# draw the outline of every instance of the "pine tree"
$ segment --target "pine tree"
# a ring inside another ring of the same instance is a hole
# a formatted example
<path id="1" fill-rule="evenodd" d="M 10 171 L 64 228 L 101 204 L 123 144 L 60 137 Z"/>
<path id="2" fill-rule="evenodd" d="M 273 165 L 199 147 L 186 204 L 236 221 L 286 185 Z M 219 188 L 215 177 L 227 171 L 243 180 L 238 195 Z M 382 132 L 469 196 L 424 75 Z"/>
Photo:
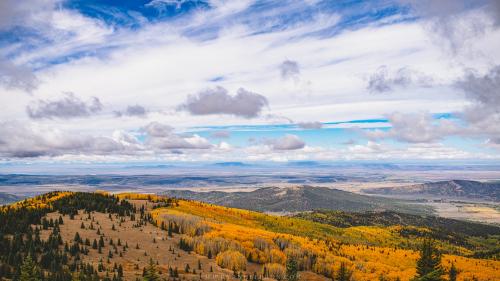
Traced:
<path id="1" fill-rule="evenodd" d="M 31 257 L 31 255 L 28 255 L 24 260 L 22 266 L 21 265 L 20 281 L 41 281 L 40 275 L 40 271 L 36 265 Z"/>
<path id="2" fill-rule="evenodd" d="M 172 237 L 172 227 L 171 223 L 169 223 L 168 228 L 168 236 L 171 237 Z"/>
<path id="3" fill-rule="evenodd" d="M 453 262 L 448 273 L 448 277 L 449 281 L 456 281 L 457 279 L 458 271 L 455 266 Z"/>
<path id="4" fill-rule="evenodd" d="M 425 239 L 422 244 L 420 251 L 420 257 L 417 263 L 417 273 L 416 277 L 411 280 L 416 281 L 440 281 L 445 280 L 441 277 L 444 273 L 441 267 L 441 255 L 435 246 L 433 241 L 429 239 Z"/>
<path id="5" fill-rule="evenodd" d="M 297 266 L 298 268 L 297 263 L 295 259 L 293 257 L 289 256 L 287 259 L 286 266 L 286 280 L 289 281 L 297 281 L 299 280 L 297 270 L 298 272 Z"/>
<path id="6" fill-rule="evenodd" d="M 143 280 L 146 281 L 159 281 L 160 279 L 156 266 L 155 262 L 154 264 L 152 257 L 147 267 L 144 272 L 144 276 Z"/>
<path id="7" fill-rule="evenodd" d="M 348 281 L 351 279 L 352 271 L 351 273 L 344 262 L 342 262 L 336 276 L 335 280 L 338 281 Z"/>

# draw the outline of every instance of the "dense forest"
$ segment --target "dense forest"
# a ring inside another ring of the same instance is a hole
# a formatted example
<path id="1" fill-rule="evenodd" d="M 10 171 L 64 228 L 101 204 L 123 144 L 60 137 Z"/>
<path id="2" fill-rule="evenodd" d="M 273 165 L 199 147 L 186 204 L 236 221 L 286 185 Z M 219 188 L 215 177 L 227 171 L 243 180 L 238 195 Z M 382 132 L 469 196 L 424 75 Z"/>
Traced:
<path id="1" fill-rule="evenodd" d="M 428 215 L 417 215 L 390 211 L 376 212 L 347 212 L 327 210 L 317 210 L 310 212 L 304 212 L 293 215 L 294 217 L 343 228 L 362 226 L 380 226 L 384 227 L 393 226 L 400 226 L 399 233 L 403 236 L 408 237 L 412 236 L 429 237 L 439 240 L 462 246 L 472 251 L 470 256 L 474 257 L 491 258 L 500 259 L 500 226 L 458 220 Z"/>
<path id="2" fill-rule="evenodd" d="M 0 276 L 14 280 L 73 280 L 75 275 L 80 280 L 100 280 L 97 273 L 98 269 L 81 261 L 80 255 L 87 254 L 89 246 L 77 234 L 72 244 L 63 243 L 60 233 L 59 226 L 65 223 L 61 215 L 57 220 L 48 220 L 44 217 L 47 213 L 56 211 L 72 219 L 79 209 L 87 213 L 98 212 L 132 216 L 136 213 L 136 209 L 128 202 L 112 196 L 96 193 L 66 193 L 52 192 L 2 208 L 0 214 Z M 53 230 L 47 240 L 41 240 L 40 235 L 40 230 L 49 228 Z M 122 275 L 118 274 L 112 280 L 121 280 Z"/>

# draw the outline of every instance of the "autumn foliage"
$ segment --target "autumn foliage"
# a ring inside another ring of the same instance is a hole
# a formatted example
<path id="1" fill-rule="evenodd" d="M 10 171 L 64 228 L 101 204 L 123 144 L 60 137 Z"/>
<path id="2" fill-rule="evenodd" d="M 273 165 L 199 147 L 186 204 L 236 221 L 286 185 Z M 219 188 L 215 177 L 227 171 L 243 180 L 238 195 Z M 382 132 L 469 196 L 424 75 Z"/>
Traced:
<path id="1" fill-rule="evenodd" d="M 287 272 L 285 266 L 288 257 L 294 257 L 299 271 L 311 271 L 329 277 L 335 277 L 338 272 L 344 270 L 352 274 L 353 280 L 378 280 L 382 277 L 391 280 L 409 280 L 416 275 L 417 247 L 422 241 L 418 239 L 410 239 L 399 236 L 398 227 L 354 227 L 341 229 L 332 226 L 296 218 L 280 217 L 250 211 L 218 206 L 192 201 L 179 200 L 178 205 L 153 210 L 151 215 L 157 224 L 176 225 L 187 248 L 199 254 L 216 258 L 218 264 L 225 268 L 238 270 L 246 266 L 246 261 L 264 265 L 262 274 L 281 281 Z M 443 269 L 448 270 L 452 262 L 461 270 L 458 280 L 466 280 L 474 277 L 480 280 L 500 280 L 494 278 L 500 269 L 500 261 L 475 259 L 454 255 L 445 255 L 443 257 Z M 443 249 L 465 254 L 467 250 L 458 246 L 442 244 Z"/>

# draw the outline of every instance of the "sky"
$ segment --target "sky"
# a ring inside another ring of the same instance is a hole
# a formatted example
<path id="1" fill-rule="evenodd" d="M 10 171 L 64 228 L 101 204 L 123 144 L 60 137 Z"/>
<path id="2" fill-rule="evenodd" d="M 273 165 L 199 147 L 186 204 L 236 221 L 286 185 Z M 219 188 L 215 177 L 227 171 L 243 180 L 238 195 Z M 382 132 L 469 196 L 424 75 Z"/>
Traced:
<path id="1" fill-rule="evenodd" d="M 197 1 L 181 0 L 2 0 L 0 6 L 0 163 L 64 163 L 274 161 L 379 161 L 500 160 L 500 1 L 422 0 L 327 1 L 307 0 L 282 1 L 222 0 Z"/>

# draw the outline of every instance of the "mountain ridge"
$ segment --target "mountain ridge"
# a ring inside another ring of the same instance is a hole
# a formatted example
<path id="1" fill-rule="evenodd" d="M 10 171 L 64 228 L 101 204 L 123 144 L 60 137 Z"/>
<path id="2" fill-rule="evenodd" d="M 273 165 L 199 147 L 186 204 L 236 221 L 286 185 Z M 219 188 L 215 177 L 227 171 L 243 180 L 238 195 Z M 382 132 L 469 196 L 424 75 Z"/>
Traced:
<path id="1" fill-rule="evenodd" d="M 441 181 L 405 186 L 379 188 L 363 189 L 362 191 L 367 194 L 388 195 L 422 195 L 439 196 L 453 198 L 484 199 L 496 201 L 500 201 L 500 182 L 483 182 L 467 180 L 450 180 L 448 181 Z"/>
<path id="2" fill-rule="evenodd" d="M 362 195 L 336 189 L 314 186 L 303 185 L 292 187 L 273 187 L 275 186 L 261 188 L 248 192 L 224 192 L 220 191 L 200 192 L 185 190 L 166 190 L 160 194 L 164 195 L 231 207 L 266 212 L 291 212 L 310 211 L 316 209 L 325 209 L 347 211 L 380 211 L 389 210 L 413 213 L 430 213 L 430 211 L 420 206 L 416 206 L 380 197 Z"/>

